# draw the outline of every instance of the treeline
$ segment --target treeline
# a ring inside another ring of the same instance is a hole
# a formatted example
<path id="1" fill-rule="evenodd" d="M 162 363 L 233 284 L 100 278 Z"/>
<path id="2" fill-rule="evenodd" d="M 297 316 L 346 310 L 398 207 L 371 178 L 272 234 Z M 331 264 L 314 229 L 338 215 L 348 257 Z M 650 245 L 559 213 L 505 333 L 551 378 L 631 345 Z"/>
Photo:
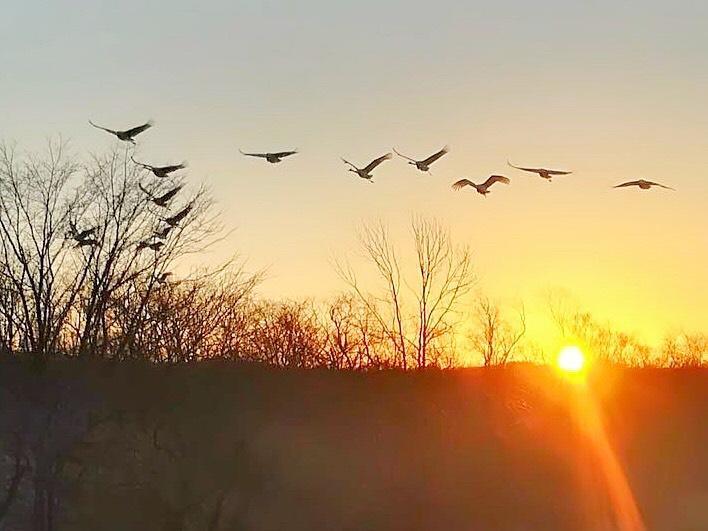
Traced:
<path id="1" fill-rule="evenodd" d="M 71 357 L 177 363 L 216 359 L 256 362 L 282 367 L 360 370 L 395 368 L 453 367 L 467 362 L 498 366 L 513 360 L 550 361 L 526 340 L 526 317 L 523 305 L 514 314 L 479 294 L 469 247 L 455 245 L 451 236 L 437 221 L 416 217 L 411 220 L 409 245 L 400 248 L 383 224 L 365 225 L 358 235 L 366 271 L 357 270 L 344 258 L 334 264 L 346 290 L 330 301 L 269 301 L 257 296 L 262 273 L 247 273 L 239 261 L 178 275 L 176 270 L 225 236 L 214 203 L 205 187 L 189 188 L 183 176 L 158 178 L 131 160 L 129 149 L 121 149 L 81 162 L 61 144 L 53 143 L 43 155 L 18 155 L 14 148 L 0 145 L 0 353 L 30 353 L 42 362 L 55 357 Z M 550 307 L 562 335 L 580 343 L 603 361 L 627 365 L 696 366 L 704 362 L 708 346 L 705 335 L 684 335 L 667 339 L 661 349 L 650 349 L 630 336 L 599 324 L 585 313 L 556 304 Z M 178 191 L 167 203 L 153 200 L 164 190 Z M 176 223 L 172 212 L 188 213 Z"/>

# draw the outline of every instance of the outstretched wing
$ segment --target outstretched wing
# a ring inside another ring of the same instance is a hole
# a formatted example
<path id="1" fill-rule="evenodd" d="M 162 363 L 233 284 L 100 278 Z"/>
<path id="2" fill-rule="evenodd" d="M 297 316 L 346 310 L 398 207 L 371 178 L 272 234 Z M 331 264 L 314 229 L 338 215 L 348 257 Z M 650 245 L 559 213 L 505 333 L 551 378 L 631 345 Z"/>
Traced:
<path id="1" fill-rule="evenodd" d="M 131 154 L 131 159 L 135 164 L 140 166 L 144 168 L 149 170 L 153 170 L 154 168 L 153 166 L 143 163 L 136 161 L 132 155 Z"/>
<path id="2" fill-rule="evenodd" d="M 641 183 L 641 181 L 629 181 L 614 186 L 613 188 L 627 187 L 632 186 L 639 186 Z"/>
<path id="3" fill-rule="evenodd" d="M 170 173 L 179 170 L 184 169 L 188 166 L 185 162 L 180 164 L 172 165 L 161 167 L 158 169 L 165 173 Z"/>
<path id="4" fill-rule="evenodd" d="M 370 172 L 383 162 L 392 158 L 392 153 L 388 153 L 374 160 L 362 170 L 367 173 L 369 173 Z"/>
<path id="5" fill-rule="evenodd" d="M 394 148 L 393 147 L 393 151 L 399 156 L 414 163 L 419 162 L 414 159 L 407 156 L 401 153 Z"/>
<path id="6" fill-rule="evenodd" d="M 170 190 L 158 198 L 157 199 L 162 202 L 164 201 L 168 201 L 171 199 L 181 190 L 182 186 L 180 185 Z"/>
<path id="7" fill-rule="evenodd" d="M 499 182 L 501 183 L 508 184 L 510 183 L 510 179 L 504 176 L 500 175 L 491 175 L 483 184 L 483 186 L 488 187 L 489 187 L 495 183 Z"/>
<path id="8" fill-rule="evenodd" d="M 353 168 L 354 170 L 358 171 L 358 169 L 355 165 L 343 158 L 341 158 L 342 161 Z"/>
<path id="9" fill-rule="evenodd" d="M 88 120 L 89 124 L 98 129 L 108 132 L 112 134 L 117 134 L 117 131 L 112 130 L 102 126 L 98 125 L 94 123 L 90 120 Z"/>
<path id="10" fill-rule="evenodd" d="M 279 158 L 282 158 L 293 155 L 298 153 L 298 151 L 297 150 L 294 150 L 290 151 L 286 151 L 273 153 L 271 154 Z"/>
<path id="11" fill-rule="evenodd" d="M 545 170 L 545 173 L 549 175 L 567 175 L 572 173 L 571 171 L 551 170 Z"/>
<path id="12" fill-rule="evenodd" d="M 239 152 L 244 155 L 247 156 L 255 157 L 266 158 L 268 154 L 264 153 L 249 153 L 245 152 L 240 149 L 239 148 Z"/>
<path id="13" fill-rule="evenodd" d="M 153 122 L 152 121 L 148 121 L 148 122 L 144 124 L 125 131 L 124 132 L 127 136 L 133 137 L 143 132 L 153 126 Z"/>
<path id="14" fill-rule="evenodd" d="M 521 167 L 514 165 L 509 161 L 507 161 L 508 165 L 513 168 L 520 170 L 529 172 L 538 173 L 543 172 L 544 170 L 540 168 L 535 168 Z"/>
<path id="15" fill-rule="evenodd" d="M 429 165 L 436 161 L 443 156 L 449 152 L 449 150 L 448 145 L 441 149 L 441 150 L 422 161 L 423 164 L 428 165 Z"/>
<path id="16" fill-rule="evenodd" d="M 171 217 L 163 220 L 170 224 L 175 224 L 185 218 L 192 209 L 193 205 L 190 204 L 184 208 L 179 212 Z"/>
<path id="17" fill-rule="evenodd" d="M 454 183 L 453 182 L 452 189 L 455 190 L 459 190 L 465 187 L 466 186 L 474 186 L 473 182 L 465 178 L 459 180 Z"/>
<path id="18" fill-rule="evenodd" d="M 657 186 L 665 189 L 674 190 L 675 192 L 675 189 L 668 186 L 664 185 L 660 183 L 650 181 L 646 181 L 646 183 L 653 186 Z"/>

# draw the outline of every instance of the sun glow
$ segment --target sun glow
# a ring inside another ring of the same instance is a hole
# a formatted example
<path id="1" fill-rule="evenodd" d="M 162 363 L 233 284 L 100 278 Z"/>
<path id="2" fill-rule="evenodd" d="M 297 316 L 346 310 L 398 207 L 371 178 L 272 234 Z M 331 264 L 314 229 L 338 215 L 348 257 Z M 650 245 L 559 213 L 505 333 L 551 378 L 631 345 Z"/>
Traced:
<path id="1" fill-rule="evenodd" d="M 582 371 L 585 365 L 585 356 L 579 347 L 575 346 L 566 346 L 560 350 L 557 360 L 557 364 L 558 368 L 566 372 L 575 373 Z"/>

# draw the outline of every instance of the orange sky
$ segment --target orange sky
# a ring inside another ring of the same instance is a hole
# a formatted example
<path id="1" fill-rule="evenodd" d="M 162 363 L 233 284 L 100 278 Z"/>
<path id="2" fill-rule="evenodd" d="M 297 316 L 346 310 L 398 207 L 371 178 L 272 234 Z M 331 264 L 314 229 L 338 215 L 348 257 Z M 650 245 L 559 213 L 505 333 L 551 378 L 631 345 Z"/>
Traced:
<path id="1" fill-rule="evenodd" d="M 140 138 L 139 158 L 155 162 L 189 160 L 191 181 L 209 183 L 223 210 L 225 223 L 237 231 L 205 263 L 240 251 L 254 268 L 270 267 L 262 292 L 273 297 L 328 296 L 342 287 L 330 265 L 330 256 L 351 251 L 359 222 L 382 219 L 400 233 L 414 213 L 433 216 L 449 227 L 456 241 L 472 247 L 482 290 L 512 306 L 522 299 L 529 311 L 532 336 L 544 340 L 551 333 L 544 294 L 550 289 L 564 289 L 599 319 L 655 343 L 668 331 L 708 330 L 708 171 L 706 167 L 708 68 L 707 6 L 702 2 L 642 2 L 640 7 L 601 1 L 588 6 L 560 1 L 483 3 L 443 1 L 432 25 L 417 2 L 360 2 L 350 5 L 311 0 L 296 4 L 276 1 L 216 2 L 200 7 L 176 1 L 169 12 L 155 5 L 129 0 L 122 2 L 53 3 L 40 10 L 24 4 L 9 6 L 0 23 L 7 44 L 0 51 L 3 97 L 0 101 L 0 136 L 34 149 L 49 135 L 63 133 L 78 152 L 107 150 L 112 142 L 86 125 L 87 118 L 120 129 L 153 117 L 158 125 Z M 427 177 L 397 159 L 382 165 L 372 186 L 347 173 L 340 156 L 362 164 L 394 147 L 424 158 L 447 143 L 452 148 Z M 449 184 L 463 176 L 481 180 L 491 173 L 505 173 L 513 184 L 496 188 L 486 199 L 469 190 L 453 193 Z M 238 155 L 237 147 L 252 150 L 301 149 L 299 155 L 276 167 Z M 575 173 L 550 183 L 506 167 L 507 157 L 518 164 L 572 169 Z M 678 191 L 612 190 L 612 184 L 640 177 L 666 182 Z"/>

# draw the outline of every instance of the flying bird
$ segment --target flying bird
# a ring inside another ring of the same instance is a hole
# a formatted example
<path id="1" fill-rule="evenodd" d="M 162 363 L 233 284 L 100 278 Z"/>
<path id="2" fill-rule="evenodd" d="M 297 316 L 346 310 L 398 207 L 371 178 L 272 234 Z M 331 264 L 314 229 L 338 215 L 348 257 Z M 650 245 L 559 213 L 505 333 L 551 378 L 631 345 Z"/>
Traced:
<path id="1" fill-rule="evenodd" d="M 180 221 L 182 221 L 189 213 L 192 210 L 193 206 L 191 203 L 176 214 L 172 216 L 167 218 L 163 218 L 163 221 L 167 223 L 169 226 L 174 227 L 178 225 Z"/>
<path id="2" fill-rule="evenodd" d="M 297 150 L 279 152 L 257 153 L 248 153 L 243 151 L 239 149 L 240 153 L 246 156 L 256 157 L 263 158 L 268 162 L 273 164 L 281 162 L 283 158 L 299 153 Z"/>
<path id="3" fill-rule="evenodd" d="M 510 179 L 501 175 L 491 175 L 486 181 L 480 184 L 476 184 L 467 179 L 462 179 L 452 184 L 452 188 L 455 190 L 459 190 L 466 186 L 472 186 L 480 195 L 486 196 L 489 192 L 489 188 L 494 184 L 498 182 L 506 184 L 510 184 Z"/>
<path id="4" fill-rule="evenodd" d="M 89 120 L 90 125 L 98 129 L 105 131 L 114 135 L 122 141 L 129 142 L 135 144 L 134 137 L 148 129 L 154 124 L 151 120 L 144 124 L 127 130 L 121 131 L 117 131 L 106 128 L 98 125 Z"/>
<path id="5" fill-rule="evenodd" d="M 164 272 L 157 277 L 156 276 L 156 280 L 159 284 L 163 284 L 167 283 L 168 277 L 172 276 L 172 272 Z"/>
<path id="6" fill-rule="evenodd" d="M 94 247 L 92 246 L 96 246 L 100 243 L 94 238 L 85 238 L 83 239 L 77 239 L 77 243 L 73 246 L 76 248 L 89 246 Z"/>
<path id="7" fill-rule="evenodd" d="M 365 167 L 363 168 L 358 168 L 354 165 L 348 161 L 343 158 L 341 160 L 352 168 L 347 170 L 356 173 L 360 178 L 368 180 L 370 182 L 372 182 L 373 177 L 371 173 L 376 167 L 385 161 L 391 159 L 393 154 L 388 153 L 374 160 Z"/>
<path id="8" fill-rule="evenodd" d="M 71 221 L 69 221 L 70 231 L 71 233 L 71 237 L 77 241 L 83 240 L 95 234 L 98 228 L 97 227 L 93 227 L 80 231 L 77 228 L 75 224 Z"/>
<path id="9" fill-rule="evenodd" d="M 449 152 L 448 145 L 441 149 L 441 150 L 425 159 L 421 160 L 416 160 L 405 155 L 401 153 L 394 148 L 394 152 L 401 157 L 409 161 L 408 164 L 415 165 L 417 169 L 423 172 L 429 172 L 430 168 L 430 165 L 436 161 Z"/>
<path id="10" fill-rule="evenodd" d="M 515 166 L 511 162 L 507 161 L 508 165 L 513 168 L 524 171 L 538 174 L 540 177 L 551 181 L 553 176 L 560 175 L 567 175 L 573 173 L 569 171 L 554 170 L 543 168 L 532 168 Z"/>
<path id="11" fill-rule="evenodd" d="M 619 184 L 613 187 L 614 188 L 628 187 L 632 186 L 636 186 L 643 190 L 647 190 L 654 186 L 655 186 L 671 190 L 675 190 L 675 189 L 665 185 L 658 183 L 642 179 L 634 181 L 631 181 Z"/>
<path id="12" fill-rule="evenodd" d="M 137 246 L 137 250 L 140 251 L 144 249 L 150 249 L 156 252 L 160 250 L 165 244 L 161 241 L 157 241 L 153 242 L 149 241 L 140 241 Z"/>
<path id="13" fill-rule="evenodd" d="M 159 231 L 155 231 L 154 233 L 154 237 L 160 239 L 166 239 L 169 234 L 174 227 L 170 225 L 168 225 Z"/>
<path id="14" fill-rule="evenodd" d="M 163 207 L 167 207 L 170 200 L 182 189 L 183 185 L 176 186 L 167 192 L 162 195 L 158 196 L 154 196 L 150 191 L 145 188 L 139 182 L 139 188 L 150 197 L 151 201 L 158 206 Z"/>
<path id="15" fill-rule="evenodd" d="M 163 166 L 153 166 L 145 163 L 137 162 L 131 155 L 131 160 L 136 164 L 144 168 L 153 173 L 156 177 L 163 178 L 167 177 L 172 172 L 186 168 L 187 164 L 184 162 L 180 164 Z"/>

